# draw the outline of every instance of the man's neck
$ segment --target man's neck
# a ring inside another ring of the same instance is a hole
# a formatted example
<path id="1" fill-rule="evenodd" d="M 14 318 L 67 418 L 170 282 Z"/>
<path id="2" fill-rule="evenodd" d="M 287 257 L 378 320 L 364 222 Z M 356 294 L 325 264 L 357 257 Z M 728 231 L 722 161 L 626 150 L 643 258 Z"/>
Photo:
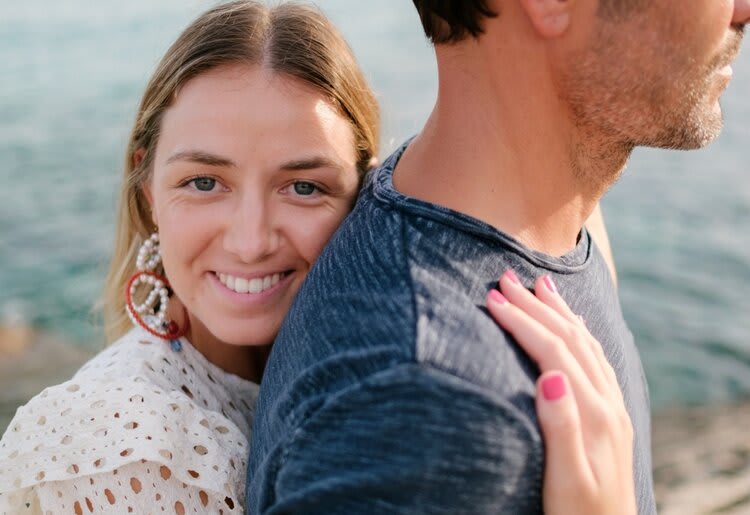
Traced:
<path id="1" fill-rule="evenodd" d="M 553 81 L 535 75 L 534 70 L 490 69 L 478 74 L 476 69 L 462 68 L 461 56 L 451 56 L 442 63 L 438 101 L 424 128 L 406 150 L 394 173 L 394 186 L 402 193 L 465 213 L 492 225 L 533 249 L 552 255 L 562 255 L 574 248 L 581 228 L 603 193 L 624 167 L 631 149 L 607 146 L 597 134 L 587 133 L 571 121 L 571 116 L 552 87 Z"/>

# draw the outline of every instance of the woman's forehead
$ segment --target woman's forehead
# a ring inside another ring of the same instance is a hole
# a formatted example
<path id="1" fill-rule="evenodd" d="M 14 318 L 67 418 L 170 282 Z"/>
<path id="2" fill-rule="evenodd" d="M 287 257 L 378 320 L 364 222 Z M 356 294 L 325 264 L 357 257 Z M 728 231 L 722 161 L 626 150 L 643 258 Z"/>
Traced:
<path id="1" fill-rule="evenodd" d="M 209 147 L 201 150 L 238 154 L 262 150 L 267 153 L 296 150 L 302 153 L 316 152 L 330 154 L 346 161 L 355 159 L 354 137 L 350 122 L 318 91 L 296 78 L 254 66 L 238 66 L 216 68 L 198 76 L 186 83 L 162 119 L 159 147 L 173 152 L 178 147 L 199 145 Z"/>

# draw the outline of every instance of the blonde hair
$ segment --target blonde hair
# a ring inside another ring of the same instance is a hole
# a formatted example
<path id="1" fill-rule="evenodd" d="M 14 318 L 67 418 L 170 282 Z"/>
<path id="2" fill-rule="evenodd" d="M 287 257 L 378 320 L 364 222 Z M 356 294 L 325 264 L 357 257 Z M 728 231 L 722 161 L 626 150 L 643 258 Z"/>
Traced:
<path id="1" fill-rule="evenodd" d="M 128 279 L 135 271 L 135 258 L 142 243 L 154 231 L 148 203 L 142 187 L 150 177 L 162 116 L 185 84 L 194 77 L 220 66 L 234 64 L 258 65 L 277 72 L 289 75 L 317 88 L 352 125 L 357 155 L 357 168 L 361 180 L 379 151 L 379 115 L 377 102 L 354 58 L 352 51 L 336 28 L 316 8 L 291 3 L 269 8 L 257 2 L 242 0 L 219 5 L 198 17 L 178 38 L 168 50 L 149 81 L 141 101 L 127 148 L 118 210 L 114 250 L 103 293 L 102 304 L 105 333 L 108 341 L 112 342 L 127 332 L 131 326 L 124 307 L 124 292 Z M 139 161 L 134 158 L 139 149 L 143 155 Z"/>

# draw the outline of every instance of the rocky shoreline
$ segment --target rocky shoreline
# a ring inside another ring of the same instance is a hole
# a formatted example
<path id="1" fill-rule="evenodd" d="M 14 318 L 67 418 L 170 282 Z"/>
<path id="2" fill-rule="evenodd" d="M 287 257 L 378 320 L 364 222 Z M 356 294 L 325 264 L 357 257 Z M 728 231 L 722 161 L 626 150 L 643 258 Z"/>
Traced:
<path id="1" fill-rule="evenodd" d="M 750 514 L 750 400 L 734 404 L 663 410 L 655 414 L 652 420 L 653 465 L 656 496 L 660 507 L 659 513 L 663 515 L 718 514 Z"/>
<path id="2" fill-rule="evenodd" d="M 23 404 L 47 386 L 57 384 L 70 378 L 91 355 L 56 335 L 22 326 L 0 326 L 0 435 L 4 432 L 19 405 Z"/>
<path id="3" fill-rule="evenodd" d="M 673 408 L 659 411 L 653 417 L 653 462 L 655 489 L 660 515 L 750 514 L 750 399 L 730 405 Z M 74 345 L 48 333 L 20 328 L 0 328 L 0 433 L 4 432 L 18 405 L 22 404 L 45 387 L 68 379 L 91 355 Z"/>

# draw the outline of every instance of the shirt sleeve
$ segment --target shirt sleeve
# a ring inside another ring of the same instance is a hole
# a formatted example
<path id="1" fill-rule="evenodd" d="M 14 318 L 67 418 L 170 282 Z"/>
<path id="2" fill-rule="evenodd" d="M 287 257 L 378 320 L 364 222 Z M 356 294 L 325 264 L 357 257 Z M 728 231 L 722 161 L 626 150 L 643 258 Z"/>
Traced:
<path id="1" fill-rule="evenodd" d="M 26 500 L 30 505 L 28 513 L 36 513 L 31 508 L 38 505 L 38 513 L 71 513 L 75 514 L 90 513 L 174 513 L 178 514 L 193 513 L 240 513 L 241 509 L 230 496 L 184 483 L 174 475 L 169 467 L 159 463 L 143 460 L 108 472 L 73 478 L 68 480 L 44 482 L 34 486 Z M 11 513 L 24 514 L 24 505 Z"/>
<path id="2" fill-rule="evenodd" d="M 0 442 L 0 514 L 73 513 L 161 513 L 161 508 L 170 513 L 220 513 L 241 513 L 244 502 L 244 459 L 248 440 L 229 419 L 199 405 L 183 392 L 163 389 L 139 376 L 111 380 L 78 378 L 47 389 L 19 409 Z"/>
<path id="3" fill-rule="evenodd" d="M 276 459 L 267 461 L 256 474 L 249 490 L 252 512 L 268 514 L 359 513 L 438 514 L 541 513 L 541 486 L 543 466 L 543 449 L 536 423 L 508 399 L 494 398 L 458 378 L 422 365 L 408 364 L 366 379 L 327 399 L 321 407 L 288 430 L 288 439 L 277 447 Z"/>

